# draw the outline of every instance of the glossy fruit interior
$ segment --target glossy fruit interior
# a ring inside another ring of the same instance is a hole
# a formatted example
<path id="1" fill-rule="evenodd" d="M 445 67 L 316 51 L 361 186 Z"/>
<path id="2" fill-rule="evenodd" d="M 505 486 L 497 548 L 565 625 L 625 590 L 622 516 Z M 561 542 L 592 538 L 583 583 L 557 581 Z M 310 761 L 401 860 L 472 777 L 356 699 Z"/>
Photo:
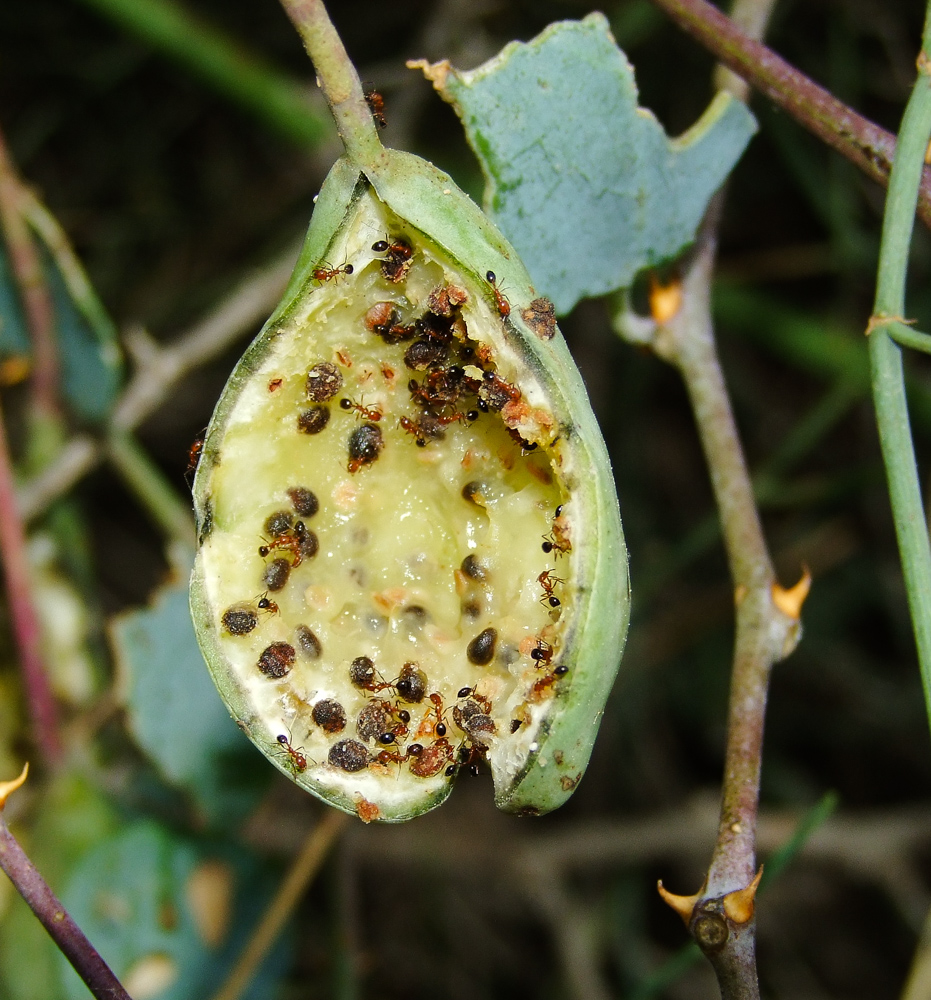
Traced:
<path id="1" fill-rule="evenodd" d="M 571 499 L 560 479 L 562 441 L 538 383 L 495 348 L 508 317 L 507 290 L 459 272 L 415 232 L 407 230 L 367 193 L 303 295 L 279 323 L 259 365 L 229 390 L 238 394 L 210 435 L 202 468 L 211 523 L 198 558 L 217 647 L 254 713 L 246 731 L 303 785 L 376 818 L 397 818 L 443 796 L 458 770 L 489 754 L 502 772 L 517 771 L 527 760 L 547 704 L 570 679 L 560 660 L 561 627 L 572 602 Z"/>

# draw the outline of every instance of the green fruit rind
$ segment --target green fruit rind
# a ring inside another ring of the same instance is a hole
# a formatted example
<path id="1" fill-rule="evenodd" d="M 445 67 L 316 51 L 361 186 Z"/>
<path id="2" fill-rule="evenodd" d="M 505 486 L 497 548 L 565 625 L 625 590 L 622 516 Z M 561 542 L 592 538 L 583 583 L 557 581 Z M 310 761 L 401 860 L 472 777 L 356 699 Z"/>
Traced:
<path id="1" fill-rule="evenodd" d="M 229 419 L 282 336 L 287 336 L 324 285 L 313 280 L 313 271 L 323 259 L 338 267 L 335 251 L 373 191 L 381 203 L 455 271 L 470 279 L 472 295 L 485 297 L 484 314 L 496 317 L 475 340 L 486 343 L 500 372 L 511 373 L 531 405 L 544 405 L 553 416 L 558 435 L 549 445 L 571 513 L 571 618 L 564 623 L 558 662 L 569 669 L 548 698 L 531 707 L 533 722 L 489 753 L 498 808 L 521 814 L 542 814 L 560 806 L 572 793 L 587 766 L 604 706 L 619 666 L 629 617 L 627 558 L 608 455 L 580 377 L 559 331 L 536 332 L 521 315 L 537 298 L 527 272 L 503 236 L 447 175 L 411 154 L 387 150 L 377 163 L 368 165 L 364 176 L 345 159 L 337 162 L 320 191 L 303 252 L 280 305 L 234 370 L 209 426 L 193 491 L 201 547 L 191 579 L 191 608 L 201 648 L 220 693 L 240 727 L 278 768 L 311 793 L 348 813 L 360 812 L 359 801 L 379 804 L 371 818 L 397 823 L 439 806 L 454 784 L 442 775 L 421 779 L 416 794 L 398 793 L 394 802 L 378 787 L 386 782 L 375 774 L 332 775 L 315 766 L 297 772 L 280 753 L 274 730 L 263 720 L 245 683 L 238 678 L 224 651 L 210 569 L 205 566 L 203 546 L 216 524 L 212 491 Z M 493 270 L 512 307 L 506 320 L 496 316 L 494 293 L 484 276 Z M 526 440 L 542 443 L 540 425 L 513 425 Z"/>

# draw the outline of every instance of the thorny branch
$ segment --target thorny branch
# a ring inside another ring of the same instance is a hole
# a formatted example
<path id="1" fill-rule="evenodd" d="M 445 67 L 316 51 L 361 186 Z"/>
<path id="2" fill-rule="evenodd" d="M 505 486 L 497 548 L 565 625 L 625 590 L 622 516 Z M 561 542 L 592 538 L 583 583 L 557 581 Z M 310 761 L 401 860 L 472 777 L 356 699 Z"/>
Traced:
<path id="1" fill-rule="evenodd" d="M 723 195 L 719 193 L 710 206 L 678 289 L 653 288 L 652 305 L 656 324 L 651 343 L 657 353 L 678 368 L 687 388 L 709 470 L 734 588 L 736 618 L 724 777 L 717 839 L 704 884 L 695 896 L 675 896 L 659 885 L 662 896 L 681 917 L 715 970 L 723 1000 L 756 1000 L 759 995 L 755 957 L 754 897 L 760 876 L 756 877 L 756 828 L 766 700 L 771 666 L 790 653 L 797 642 L 799 612 L 808 587 L 805 580 L 793 595 L 778 588 L 759 519 L 752 486 L 715 347 L 710 301 L 717 226 Z M 767 0 L 737 0 L 734 16 L 762 35 L 772 6 Z M 732 88 L 745 99 L 742 86 Z"/>
<path id="2" fill-rule="evenodd" d="M 18 779 L 0 784 L 0 867 L 9 879 L 97 1000 L 131 1000 L 116 977 L 52 891 L 8 828 L 2 813 L 8 795 L 25 782 L 28 765 Z"/>
<path id="3" fill-rule="evenodd" d="M 651 0 L 682 28 L 691 34 L 720 61 L 749 84 L 791 115 L 804 127 L 852 162 L 869 177 L 886 187 L 895 153 L 896 138 L 854 111 L 737 26 L 738 16 L 729 19 L 706 0 Z M 922 176 L 917 213 L 925 225 L 931 229 L 931 169 L 926 168 Z"/>

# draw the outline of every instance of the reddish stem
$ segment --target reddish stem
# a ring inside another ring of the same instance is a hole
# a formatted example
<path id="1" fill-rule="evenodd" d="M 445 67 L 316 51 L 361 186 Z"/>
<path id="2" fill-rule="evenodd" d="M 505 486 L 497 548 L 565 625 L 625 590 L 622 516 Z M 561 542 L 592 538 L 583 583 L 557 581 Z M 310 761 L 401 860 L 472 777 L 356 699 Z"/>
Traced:
<path id="1" fill-rule="evenodd" d="M 0 866 L 91 992 L 97 1000 L 132 1000 L 119 981 L 49 887 L 0 817 Z"/>
<path id="2" fill-rule="evenodd" d="M 764 45 L 745 34 L 726 16 L 706 0 L 652 0 L 679 26 L 692 35 L 722 63 L 788 113 L 817 137 L 850 160 L 872 179 L 887 188 L 896 146 L 895 136 L 861 116 Z M 927 167 L 923 172 L 918 204 L 918 214 L 924 224 L 931 229 L 931 171 Z"/>
<path id="3" fill-rule="evenodd" d="M 33 368 L 32 377 L 33 401 L 40 413 L 49 416 L 58 414 L 58 389 L 60 378 L 53 305 L 43 272 L 41 259 L 23 214 L 22 183 L 17 175 L 6 145 L 2 131 L 0 131 L 0 222 L 14 277 L 20 292 L 33 350 Z"/>
<path id="4" fill-rule="evenodd" d="M 62 748 L 59 736 L 57 708 L 50 687 L 42 655 L 40 626 L 32 599 L 30 573 L 24 527 L 16 506 L 14 479 L 3 416 L 0 409 L 0 549 L 14 635 L 19 652 L 25 688 L 36 744 L 48 763 L 53 763 L 61 757 Z"/>

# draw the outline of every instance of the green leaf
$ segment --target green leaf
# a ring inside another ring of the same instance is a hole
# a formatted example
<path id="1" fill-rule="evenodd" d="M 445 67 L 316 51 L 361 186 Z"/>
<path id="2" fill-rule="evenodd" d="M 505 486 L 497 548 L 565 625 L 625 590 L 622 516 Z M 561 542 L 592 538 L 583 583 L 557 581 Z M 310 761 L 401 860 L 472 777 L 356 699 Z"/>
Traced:
<path id="1" fill-rule="evenodd" d="M 77 302 L 72 298 L 61 272 L 48 253 L 43 250 L 42 257 L 44 275 L 52 298 L 57 344 L 61 368 L 61 392 L 74 414 L 83 421 L 100 422 L 109 414 L 122 384 L 122 357 L 113 325 L 100 311 L 96 303 Z M 31 344 L 5 245 L 0 240 L 0 358 L 32 355 Z"/>
<path id="2" fill-rule="evenodd" d="M 76 866 L 62 897 L 67 909 L 121 981 L 154 1000 L 187 1000 L 212 994 L 242 948 L 272 890 L 271 876 L 241 852 L 224 849 L 210 851 L 149 821 L 135 823 L 88 852 Z M 284 973 L 290 949 L 287 939 L 264 962 L 245 997 L 254 1000 L 274 996 L 277 982 Z M 87 989 L 61 955 L 59 963 L 67 1000 L 87 1000 Z M 146 989 L 140 983 L 144 972 L 148 976 Z M 207 892 L 198 891 L 208 881 Z"/>
<path id="3" fill-rule="evenodd" d="M 677 139 L 669 139 L 651 112 L 637 106 L 638 96 L 632 67 L 614 41 L 605 17 L 595 12 L 583 20 L 554 23 L 530 43 L 510 43 L 496 57 L 471 72 L 460 72 L 444 64 L 424 68 L 436 87 L 455 108 L 487 177 L 485 206 L 524 261 L 539 291 L 554 301 L 558 314 L 566 313 L 583 297 L 601 295 L 630 285 L 637 271 L 672 257 L 692 241 L 710 197 L 724 181 L 756 130 L 755 120 L 743 104 L 726 94 L 718 94 L 697 124 Z"/>
<path id="4" fill-rule="evenodd" d="M 212 820 L 222 820 L 243 815 L 255 801 L 255 783 L 242 780 L 249 776 L 250 764 L 261 762 L 229 716 L 205 668 L 190 619 L 187 573 L 179 571 L 178 579 L 162 588 L 149 607 L 120 615 L 111 622 L 110 633 L 116 656 L 127 683 L 128 725 L 138 743 L 168 783 L 187 791 Z M 270 772 L 260 767 L 259 775 Z"/>

